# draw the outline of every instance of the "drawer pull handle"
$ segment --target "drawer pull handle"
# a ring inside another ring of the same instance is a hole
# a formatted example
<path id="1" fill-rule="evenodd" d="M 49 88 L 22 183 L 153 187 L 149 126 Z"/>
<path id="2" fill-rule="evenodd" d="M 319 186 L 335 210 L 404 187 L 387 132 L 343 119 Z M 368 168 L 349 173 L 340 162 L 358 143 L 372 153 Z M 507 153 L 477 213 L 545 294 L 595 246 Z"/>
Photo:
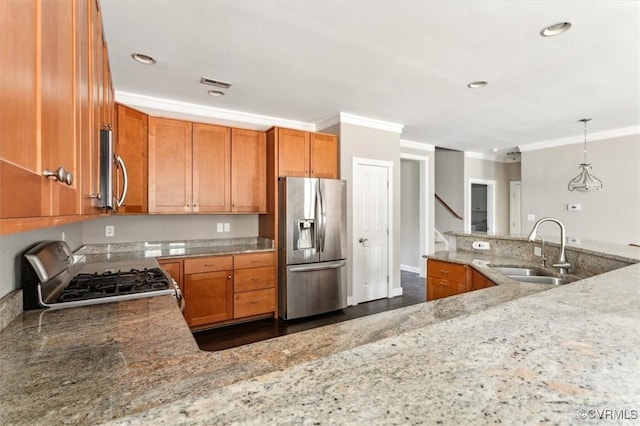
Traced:
<path id="1" fill-rule="evenodd" d="M 210 264 L 204 264 L 205 267 L 212 267 L 216 265 Z"/>
<path id="2" fill-rule="evenodd" d="M 440 284 L 446 286 L 448 286 L 448 282 L 446 281 L 440 281 Z"/>
<path id="3" fill-rule="evenodd" d="M 253 300 L 249 303 L 253 304 L 257 304 L 261 301 L 257 300 Z"/>
<path id="4" fill-rule="evenodd" d="M 256 263 L 260 261 L 257 260 L 250 260 L 251 263 Z"/>
<path id="5" fill-rule="evenodd" d="M 450 272 L 446 270 L 441 270 L 439 271 L 443 274 L 447 274 Z"/>
<path id="6" fill-rule="evenodd" d="M 251 277 L 251 281 L 257 281 L 260 279 L 258 278 L 254 278 L 256 277 L 252 278 Z"/>

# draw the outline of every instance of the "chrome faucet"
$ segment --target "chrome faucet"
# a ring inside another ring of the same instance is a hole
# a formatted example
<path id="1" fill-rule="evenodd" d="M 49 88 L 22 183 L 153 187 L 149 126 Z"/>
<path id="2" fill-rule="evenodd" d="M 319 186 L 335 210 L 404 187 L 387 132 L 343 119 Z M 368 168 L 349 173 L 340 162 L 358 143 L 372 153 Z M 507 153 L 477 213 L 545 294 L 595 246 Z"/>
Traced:
<path id="1" fill-rule="evenodd" d="M 541 241 L 541 249 L 540 253 L 541 259 L 541 265 L 542 267 L 546 267 L 546 264 L 547 258 L 544 253 L 545 243 L 545 242 L 544 238 L 540 235 L 539 234 L 535 236 L 535 239 L 538 239 L 538 237 Z"/>
<path id="2" fill-rule="evenodd" d="M 547 218 L 542 218 L 537 221 L 528 237 L 529 241 L 535 242 L 537 236 L 538 228 L 541 223 L 548 222 L 553 222 L 557 224 L 560 228 L 560 241 L 561 239 L 560 255 L 557 263 L 552 264 L 553 267 L 559 268 L 560 273 L 563 274 L 567 273 L 569 268 L 571 267 L 571 264 L 567 262 L 566 258 L 565 249 L 565 228 L 563 224 L 558 220 L 550 217 L 545 217 Z"/>

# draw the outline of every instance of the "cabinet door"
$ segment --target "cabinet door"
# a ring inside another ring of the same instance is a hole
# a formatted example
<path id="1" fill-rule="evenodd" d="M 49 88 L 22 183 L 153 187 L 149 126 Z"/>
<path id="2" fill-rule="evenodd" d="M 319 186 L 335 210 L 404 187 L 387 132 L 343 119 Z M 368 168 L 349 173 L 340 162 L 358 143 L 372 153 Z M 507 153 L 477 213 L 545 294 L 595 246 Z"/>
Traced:
<path id="1" fill-rule="evenodd" d="M 474 269 L 472 267 L 471 273 L 471 277 L 470 284 L 468 290 L 471 291 L 491 287 L 495 285 L 495 283 Z"/>
<path id="2" fill-rule="evenodd" d="M 39 159 L 41 147 L 37 117 L 38 113 L 37 72 L 37 5 L 35 0 L 0 1 L 0 26 L 3 30 L 4 38 L 0 48 L 0 218 L 29 217 L 47 215 L 49 202 L 48 182 L 41 175 L 41 165 Z"/>
<path id="3" fill-rule="evenodd" d="M 51 207 L 51 214 L 55 216 L 79 214 L 78 166 L 75 133 L 74 70 L 75 36 L 74 25 L 74 3 L 66 1 L 41 1 L 41 110 L 42 166 L 50 170 L 55 170 L 62 167 L 74 177 L 72 184 L 50 180 L 52 194 Z"/>
<path id="4" fill-rule="evenodd" d="M 79 181 L 81 197 L 81 204 L 80 208 L 82 214 L 99 214 L 99 200 L 90 196 L 99 192 L 99 147 L 98 140 L 93 138 L 92 106 L 91 99 L 92 82 L 91 77 L 91 60 L 90 56 L 91 48 L 91 21 L 92 11 L 89 1 L 75 1 L 76 13 L 76 98 L 77 106 L 76 127 L 78 131 L 78 147 L 80 152 Z"/>
<path id="5" fill-rule="evenodd" d="M 310 177 L 339 179 L 338 164 L 338 143 L 337 136 L 322 134 L 310 134 Z"/>
<path id="6" fill-rule="evenodd" d="M 124 205 L 119 208 L 119 212 L 147 213 L 148 207 L 148 115 L 122 105 L 117 105 L 117 127 L 118 149 L 116 153 L 122 158 L 127 170 L 128 178 L 128 188 Z M 122 190 L 122 182 L 119 182 L 118 195 Z"/>
<path id="7" fill-rule="evenodd" d="M 186 274 L 184 278 L 185 316 L 187 322 L 191 327 L 213 323 L 226 320 L 233 318 L 233 283 L 232 270 L 225 271 L 191 274 Z"/>
<path id="8" fill-rule="evenodd" d="M 310 141 L 310 136 L 308 132 L 286 129 L 278 129 L 278 177 L 290 176 L 305 177 L 309 176 L 309 163 Z"/>
<path id="9" fill-rule="evenodd" d="M 149 213 L 190 213 L 192 209 L 192 126 L 191 122 L 149 117 L 149 137 L 148 141 L 149 159 L 148 173 L 149 181 L 149 203 L 148 207 Z"/>
<path id="10" fill-rule="evenodd" d="M 183 259 L 159 259 L 158 262 L 161 268 L 169 274 L 176 282 L 179 286 L 180 290 L 184 292 L 183 277 L 182 273 L 183 269 Z"/>
<path id="11" fill-rule="evenodd" d="M 266 212 L 266 137 L 264 132 L 235 129 L 232 129 L 231 157 L 232 161 L 231 170 L 232 175 L 231 180 L 232 188 L 231 192 L 232 212 Z"/>
<path id="12" fill-rule="evenodd" d="M 231 132 L 229 128 L 202 124 L 193 124 L 193 211 L 201 213 L 214 212 L 231 212 Z"/>

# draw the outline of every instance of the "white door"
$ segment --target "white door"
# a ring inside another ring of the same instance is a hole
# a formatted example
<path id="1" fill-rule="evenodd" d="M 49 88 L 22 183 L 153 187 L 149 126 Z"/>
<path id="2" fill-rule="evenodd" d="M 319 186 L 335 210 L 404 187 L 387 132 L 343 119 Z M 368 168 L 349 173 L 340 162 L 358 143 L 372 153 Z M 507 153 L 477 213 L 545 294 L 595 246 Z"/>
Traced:
<path id="1" fill-rule="evenodd" d="M 510 181 L 510 235 L 519 235 L 522 233 L 521 228 L 521 181 Z"/>
<path id="2" fill-rule="evenodd" d="M 389 285 L 389 210 L 390 204 L 389 195 L 390 165 L 382 165 L 355 163 L 353 173 L 353 283 L 355 303 L 359 303 L 377 299 L 389 297 L 388 289 Z"/>

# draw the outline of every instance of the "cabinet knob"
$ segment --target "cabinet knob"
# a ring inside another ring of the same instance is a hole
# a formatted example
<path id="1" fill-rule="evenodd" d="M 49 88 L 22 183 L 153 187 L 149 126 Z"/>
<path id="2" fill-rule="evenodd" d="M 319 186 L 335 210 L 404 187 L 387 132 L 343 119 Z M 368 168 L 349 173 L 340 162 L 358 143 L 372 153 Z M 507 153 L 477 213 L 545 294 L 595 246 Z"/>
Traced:
<path id="1" fill-rule="evenodd" d="M 194 204 L 193 207 L 198 207 L 198 205 L 196 204 Z"/>
<path id="2" fill-rule="evenodd" d="M 68 174 L 64 168 L 64 167 L 60 166 L 59 168 L 54 171 L 49 171 L 51 170 L 45 169 L 42 173 L 42 175 L 47 178 L 51 178 L 55 180 L 56 181 L 62 182 L 66 182 Z"/>
<path id="3" fill-rule="evenodd" d="M 232 279 L 232 276 L 230 275 L 229 274 L 228 279 Z"/>
<path id="4" fill-rule="evenodd" d="M 190 204 L 186 204 L 186 207 L 190 207 Z"/>

